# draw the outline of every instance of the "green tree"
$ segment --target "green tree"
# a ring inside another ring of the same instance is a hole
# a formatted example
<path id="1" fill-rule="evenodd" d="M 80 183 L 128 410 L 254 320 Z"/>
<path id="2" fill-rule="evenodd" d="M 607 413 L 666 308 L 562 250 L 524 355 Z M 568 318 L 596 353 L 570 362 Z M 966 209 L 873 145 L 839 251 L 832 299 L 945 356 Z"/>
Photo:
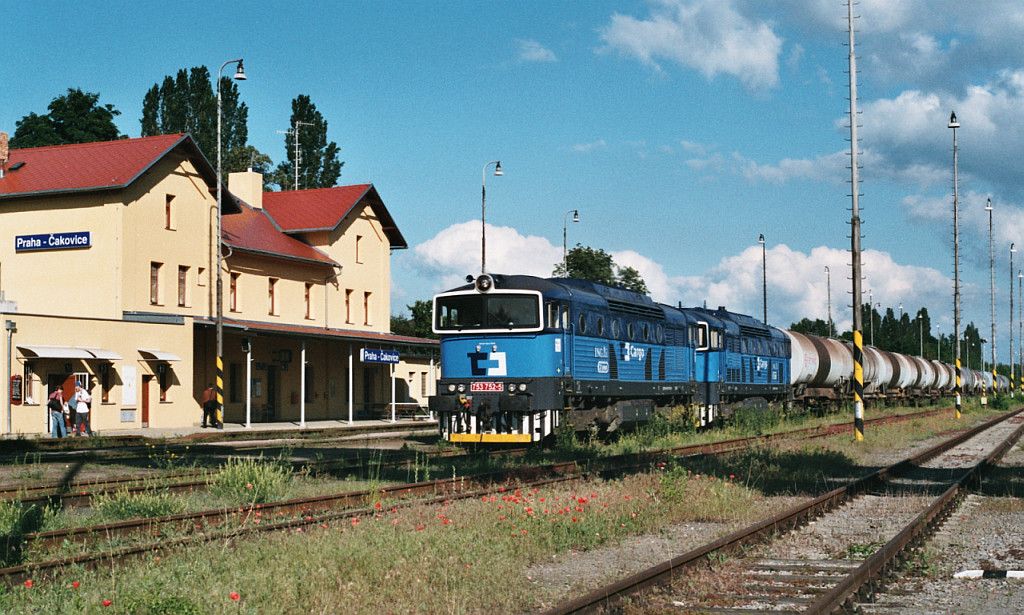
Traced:
<path id="1" fill-rule="evenodd" d="M 811 320 L 807 318 L 803 318 L 799 322 L 791 324 L 790 330 L 800 333 L 810 334 L 822 337 L 829 337 L 830 333 L 828 323 L 821 319 Z"/>
<path id="2" fill-rule="evenodd" d="M 99 105 L 99 93 L 91 93 L 75 88 L 69 88 L 65 95 L 54 98 L 48 106 L 49 113 L 45 115 L 29 114 L 16 123 L 15 133 L 10 142 L 11 148 L 20 148 L 114 140 L 122 137 L 113 120 L 120 112 L 111 104 Z"/>
<path id="3" fill-rule="evenodd" d="M 167 75 L 159 85 L 155 84 L 144 95 L 141 122 L 142 137 L 180 132 L 190 134 L 209 161 L 216 165 L 217 125 L 217 97 L 209 71 L 205 66 L 180 69 L 174 77 Z M 222 110 L 221 121 L 222 159 L 224 174 L 251 169 L 264 173 L 266 186 L 269 182 L 270 158 L 247 143 L 248 135 L 247 125 L 248 106 L 240 101 L 238 84 L 230 78 L 222 76 L 220 81 Z"/>
<path id="4" fill-rule="evenodd" d="M 433 305 L 431 300 L 417 300 L 412 304 L 406 306 L 412 316 L 395 315 L 391 316 L 391 333 L 398 335 L 434 339 L 438 338 L 432 331 L 432 315 Z"/>
<path id="5" fill-rule="evenodd" d="M 307 95 L 298 95 L 292 102 L 292 112 L 289 125 L 290 129 L 285 138 L 286 159 L 279 164 L 273 176 L 273 182 L 283 189 L 296 189 L 295 178 L 296 153 L 295 148 L 296 129 L 299 147 L 299 187 L 303 189 L 333 187 L 340 176 L 344 162 L 339 160 L 340 148 L 334 141 L 327 141 L 328 124 Z"/>
<path id="6" fill-rule="evenodd" d="M 613 257 L 602 249 L 596 249 L 578 244 L 568 252 L 564 263 L 560 263 L 555 267 L 554 275 L 560 277 L 568 277 L 587 280 L 611 286 L 615 285 L 617 281 Z"/>
<path id="7" fill-rule="evenodd" d="M 643 294 L 648 294 L 648 289 L 645 282 L 638 271 L 634 268 L 629 266 L 621 267 L 617 267 L 617 283 L 621 286 L 630 290 Z"/>

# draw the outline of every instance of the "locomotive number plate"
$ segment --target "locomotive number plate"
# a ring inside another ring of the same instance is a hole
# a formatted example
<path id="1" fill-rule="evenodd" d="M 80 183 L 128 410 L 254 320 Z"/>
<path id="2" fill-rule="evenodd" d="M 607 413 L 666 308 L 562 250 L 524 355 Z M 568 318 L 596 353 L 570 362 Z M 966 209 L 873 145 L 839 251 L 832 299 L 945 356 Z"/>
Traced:
<path id="1" fill-rule="evenodd" d="M 470 392 L 504 392 L 504 383 L 500 382 L 471 382 L 470 387 Z"/>

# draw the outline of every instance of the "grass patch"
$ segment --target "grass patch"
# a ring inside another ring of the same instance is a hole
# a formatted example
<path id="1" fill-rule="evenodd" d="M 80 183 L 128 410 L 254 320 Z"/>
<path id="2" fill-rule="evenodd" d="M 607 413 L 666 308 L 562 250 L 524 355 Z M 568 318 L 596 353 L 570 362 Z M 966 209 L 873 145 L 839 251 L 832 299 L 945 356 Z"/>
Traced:
<path id="1" fill-rule="evenodd" d="M 131 493 L 126 488 L 117 491 L 96 495 L 92 501 L 92 507 L 97 515 L 97 521 L 102 522 L 139 518 L 164 516 L 183 512 L 186 503 L 179 497 L 165 490 L 150 491 L 139 493 Z"/>
<path id="2" fill-rule="evenodd" d="M 241 505 L 270 502 L 282 498 L 286 492 L 293 475 L 289 465 L 281 458 L 266 461 L 262 456 L 258 458 L 245 458 L 233 457 L 214 475 L 210 488 L 211 493 L 234 504 Z"/>

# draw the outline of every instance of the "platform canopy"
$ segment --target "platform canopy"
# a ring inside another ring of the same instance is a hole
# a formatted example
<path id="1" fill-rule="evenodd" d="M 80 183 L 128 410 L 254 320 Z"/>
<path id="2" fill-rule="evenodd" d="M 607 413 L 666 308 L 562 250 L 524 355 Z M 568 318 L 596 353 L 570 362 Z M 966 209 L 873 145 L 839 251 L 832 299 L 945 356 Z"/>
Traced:
<path id="1" fill-rule="evenodd" d="M 152 360 L 170 362 L 181 361 L 180 357 L 172 353 L 158 350 L 146 349 L 138 349 L 139 353 L 147 360 Z"/>
<path id="2" fill-rule="evenodd" d="M 17 347 L 22 353 L 25 358 L 51 359 L 87 359 L 118 360 L 122 358 L 118 353 L 106 349 L 63 346 L 36 345 L 18 345 Z"/>

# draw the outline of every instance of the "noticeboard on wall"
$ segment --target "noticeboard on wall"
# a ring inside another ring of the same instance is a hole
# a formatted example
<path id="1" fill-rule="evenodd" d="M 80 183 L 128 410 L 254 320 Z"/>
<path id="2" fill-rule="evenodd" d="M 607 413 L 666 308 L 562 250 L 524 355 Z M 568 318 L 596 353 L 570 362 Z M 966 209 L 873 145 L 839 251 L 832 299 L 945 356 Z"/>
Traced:
<path id="1" fill-rule="evenodd" d="M 138 374 L 137 367 L 133 365 L 123 364 L 120 368 L 120 372 L 122 376 L 122 407 L 127 408 L 133 408 L 137 407 L 137 385 Z"/>

